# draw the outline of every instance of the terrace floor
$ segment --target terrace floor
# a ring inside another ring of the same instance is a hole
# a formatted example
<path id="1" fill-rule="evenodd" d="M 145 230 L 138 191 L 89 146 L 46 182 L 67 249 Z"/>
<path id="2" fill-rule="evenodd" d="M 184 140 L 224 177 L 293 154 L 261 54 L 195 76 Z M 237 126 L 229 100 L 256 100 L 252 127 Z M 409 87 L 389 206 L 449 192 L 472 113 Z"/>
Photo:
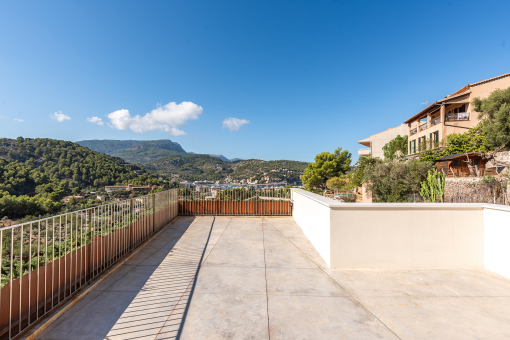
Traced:
<path id="1" fill-rule="evenodd" d="M 291 217 L 260 218 L 252 217 L 181 217 L 153 240 L 136 253 L 40 335 L 39 339 L 328 339 L 510 339 L 510 281 L 488 271 L 463 269 L 447 270 L 329 270 Z"/>

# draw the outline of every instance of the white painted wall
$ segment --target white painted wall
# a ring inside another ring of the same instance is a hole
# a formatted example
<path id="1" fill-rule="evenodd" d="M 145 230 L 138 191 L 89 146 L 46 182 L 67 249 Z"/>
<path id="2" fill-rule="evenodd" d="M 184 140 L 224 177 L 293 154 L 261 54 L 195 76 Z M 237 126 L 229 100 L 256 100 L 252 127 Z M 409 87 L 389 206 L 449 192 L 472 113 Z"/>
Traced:
<path id="1" fill-rule="evenodd" d="M 510 209 L 506 207 L 499 207 L 495 205 L 490 205 L 484 209 L 483 219 L 484 229 L 484 262 L 485 268 L 510 279 Z"/>
<path id="2" fill-rule="evenodd" d="M 369 204 L 343 203 L 311 193 L 301 189 L 291 189 L 294 202 L 293 217 L 327 264 L 332 268 L 451 268 L 455 267 L 474 268 L 485 268 L 510 279 L 510 207 L 486 204 L 468 203 L 463 204 L 399 203 L 385 203 Z"/>
<path id="3" fill-rule="evenodd" d="M 329 267 L 330 265 L 330 209 L 327 203 L 327 198 L 317 195 L 311 199 L 309 195 L 303 194 L 307 191 L 299 189 L 301 190 L 292 190 L 291 195 L 293 202 L 293 217 L 304 233 L 322 257 Z M 320 203 L 325 201 L 326 203 Z"/>

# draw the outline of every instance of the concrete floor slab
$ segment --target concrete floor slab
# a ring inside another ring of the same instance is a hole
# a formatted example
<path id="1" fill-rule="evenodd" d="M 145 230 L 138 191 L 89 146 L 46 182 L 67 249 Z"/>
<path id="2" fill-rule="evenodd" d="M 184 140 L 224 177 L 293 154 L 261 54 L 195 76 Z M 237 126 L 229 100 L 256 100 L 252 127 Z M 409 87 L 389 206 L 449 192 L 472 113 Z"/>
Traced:
<path id="1" fill-rule="evenodd" d="M 268 331 L 267 300 L 265 295 L 194 294 L 192 300 L 188 315 L 181 334 L 180 339 L 184 340 L 207 339 L 248 339 L 246 340 L 268 339 Z"/>
<path id="2" fill-rule="evenodd" d="M 273 250 L 267 250 L 265 261 L 266 259 L 267 268 L 317 268 L 317 265 L 312 261 L 302 252 L 298 250 L 287 251 Z"/>
<path id="3" fill-rule="evenodd" d="M 399 338 L 374 317 L 347 297 L 292 296 L 272 296 L 268 301 L 271 340 L 326 339 L 397 339 Z"/>
<path id="4" fill-rule="evenodd" d="M 510 339 L 510 281 L 485 270 L 457 269 L 441 270 L 330 270 L 291 217 L 257 218 L 199 216 L 180 218 L 133 256 L 41 334 L 38 339 L 299 339 L 396 339 L 396 335 L 402 339 Z"/>
<path id="5" fill-rule="evenodd" d="M 215 247 L 208 255 L 203 265 L 206 266 L 215 266 L 238 267 L 255 267 L 264 268 L 265 266 L 264 252 L 263 249 L 244 252 L 240 252 L 238 248 L 234 247 L 230 247 Z"/>
<path id="6" fill-rule="evenodd" d="M 267 290 L 269 295 L 301 295 L 324 296 L 348 296 L 348 294 L 334 281 L 317 268 L 311 269 L 277 268 L 267 268 Z"/>
<path id="7" fill-rule="evenodd" d="M 385 324 L 403 339 L 510 339 L 510 325 L 490 315 L 477 305 L 476 301 L 469 298 L 452 297 L 372 297 L 368 299 L 361 299 L 362 303 Z"/>
<path id="8" fill-rule="evenodd" d="M 196 283 L 196 287 L 195 292 L 204 294 L 206 293 L 219 294 L 266 294 L 265 268 L 234 267 L 215 267 L 203 266 L 200 270 Z"/>

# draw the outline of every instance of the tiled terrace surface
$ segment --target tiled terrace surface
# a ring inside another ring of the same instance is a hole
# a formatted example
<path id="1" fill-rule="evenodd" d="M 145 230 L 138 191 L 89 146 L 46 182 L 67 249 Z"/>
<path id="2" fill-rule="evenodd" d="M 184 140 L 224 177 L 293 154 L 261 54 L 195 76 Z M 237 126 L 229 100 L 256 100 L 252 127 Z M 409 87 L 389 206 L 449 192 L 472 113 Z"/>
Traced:
<path id="1" fill-rule="evenodd" d="M 142 249 L 41 334 L 40 339 L 350 339 L 510 339 L 510 281 L 484 270 L 326 270 L 324 263 L 292 218 L 205 217 L 181 217 Z"/>

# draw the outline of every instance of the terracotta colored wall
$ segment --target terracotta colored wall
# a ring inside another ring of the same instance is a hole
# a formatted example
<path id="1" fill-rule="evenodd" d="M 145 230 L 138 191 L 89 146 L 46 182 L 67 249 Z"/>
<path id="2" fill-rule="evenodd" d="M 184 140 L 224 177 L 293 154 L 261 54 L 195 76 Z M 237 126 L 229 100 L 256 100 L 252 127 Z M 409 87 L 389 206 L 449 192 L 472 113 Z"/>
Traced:
<path id="1" fill-rule="evenodd" d="M 186 215 L 220 214 L 221 215 L 291 215 L 291 201 L 271 201 L 241 202 L 206 201 L 179 201 L 179 214 Z"/>

